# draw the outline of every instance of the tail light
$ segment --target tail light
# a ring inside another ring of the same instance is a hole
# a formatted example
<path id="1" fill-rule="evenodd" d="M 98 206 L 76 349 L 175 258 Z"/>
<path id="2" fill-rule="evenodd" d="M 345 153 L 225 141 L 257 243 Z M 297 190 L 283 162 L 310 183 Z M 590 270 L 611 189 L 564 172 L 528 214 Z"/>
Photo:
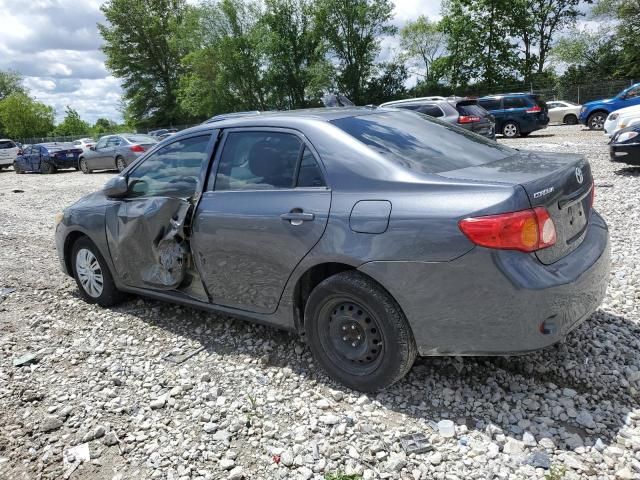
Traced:
<path id="1" fill-rule="evenodd" d="M 21 149 L 19 149 L 17 153 L 17 155 L 23 155 L 23 150 Z"/>
<path id="2" fill-rule="evenodd" d="M 140 145 L 134 145 L 130 147 L 130 151 L 138 153 L 145 152 L 145 148 Z"/>
<path id="3" fill-rule="evenodd" d="M 556 243 L 556 233 L 555 226 L 546 208 L 542 207 L 501 214 L 468 218 L 459 221 L 459 228 L 471 241 L 477 245 L 489 248 L 515 250 L 526 252 L 531 252 L 549 247 Z"/>
<path id="4" fill-rule="evenodd" d="M 461 115 L 458 119 L 458 123 L 463 124 L 472 123 L 481 121 L 481 117 L 477 116 L 473 116 Z"/>
<path id="5" fill-rule="evenodd" d="M 526 113 L 538 113 L 542 111 L 542 108 L 538 105 L 536 105 L 526 110 Z"/>

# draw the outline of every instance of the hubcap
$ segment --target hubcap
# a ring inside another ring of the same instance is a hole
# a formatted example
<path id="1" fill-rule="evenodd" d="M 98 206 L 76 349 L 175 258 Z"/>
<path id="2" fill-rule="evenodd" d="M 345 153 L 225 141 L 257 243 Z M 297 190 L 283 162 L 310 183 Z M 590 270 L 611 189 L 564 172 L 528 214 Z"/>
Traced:
<path id="1" fill-rule="evenodd" d="M 103 293 L 103 277 L 100 265 L 94 254 L 89 249 L 80 249 L 77 254 L 76 259 L 76 271 L 79 280 L 83 288 L 87 294 L 94 298 L 98 298 Z"/>
<path id="2" fill-rule="evenodd" d="M 515 125 L 511 124 L 507 124 L 504 128 L 504 135 L 508 137 L 511 137 L 516 135 L 517 129 Z"/>
<path id="3" fill-rule="evenodd" d="M 80 161 L 80 167 L 82 171 L 86 173 L 87 171 L 87 167 L 86 162 L 84 159 Z"/>
<path id="4" fill-rule="evenodd" d="M 125 169 L 125 165 L 123 160 L 122 158 L 118 158 L 117 161 L 117 169 L 121 172 Z"/>
<path id="5" fill-rule="evenodd" d="M 322 327 L 321 339 L 326 351 L 336 364 L 350 373 L 362 375 L 374 370 L 378 366 L 384 346 L 381 332 L 376 318 L 367 311 L 363 306 L 351 301 L 339 301 L 330 305 L 330 309 L 325 308 L 323 312 L 325 318 Z"/>
<path id="6" fill-rule="evenodd" d="M 596 129 L 602 129 L 604 125 L 605 118 L 601 115 L 597 115 L 595 116 L 594 116 L 591 122 L 593 128 Z"/>

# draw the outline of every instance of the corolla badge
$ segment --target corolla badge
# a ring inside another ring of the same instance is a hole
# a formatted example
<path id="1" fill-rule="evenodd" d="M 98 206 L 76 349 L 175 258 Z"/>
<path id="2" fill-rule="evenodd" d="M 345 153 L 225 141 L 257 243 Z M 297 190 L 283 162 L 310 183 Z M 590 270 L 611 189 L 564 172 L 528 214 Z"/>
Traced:
<path id="1" fill-rule="evenodd" d="M 534 199 L 537 199 L 547 195 L 553 192 L 554 191 L 554 187 L 549 187 L 534 193 L 533 196 Z"/>
<path id="2" fill-rule="evenodd" d="M 579 184 L 582 184 L 584 179 L 583 174 L 581 167 L 576 167 L 575 172 L 576 179 Z"/>

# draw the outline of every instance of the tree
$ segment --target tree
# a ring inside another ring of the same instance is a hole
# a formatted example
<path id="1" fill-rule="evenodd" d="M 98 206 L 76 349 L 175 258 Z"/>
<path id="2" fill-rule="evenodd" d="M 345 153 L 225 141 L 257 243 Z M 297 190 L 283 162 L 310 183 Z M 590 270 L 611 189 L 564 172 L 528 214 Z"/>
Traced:
<path id="1" fill-rule="evenodd" d="M 560 62 L 569 66 L 563 77 L 570 78 L 583 82 L 585 78 L 611 78 L 616 76 L 617 69 L 621 61 L 621 53 L 614 38 L 606 30 L 602 28 L 595 32 L 584 29 L 573 28 L 569 34 L 558 41 L 552 51 L 552 57 L 556 62 Z"/>
<path id="2" fill-rule="evenodd" d="M 102 48 L 107 58 L 105 63 L 115 77 L 123 79 L 124 96 L 128 109 L 141 125 L 167 125 L 181 122 L 184 116 L 179 107 L 177 99 L 178 82 L 183 72 L 181 60 L 187 52 L 185 43 L 177 35 L 190 7 L 186 6 L 186 0 L 109 0 L 100 7 L 109 23 L 97 25 L 105 42 Z"/>
<path id="3" fill-rule="evenodd" d="M 582 15 L 578 7 L 580 3 L 590 3 L 592 0 L 512 0 L 512 12 L 508 17 L 508 21 L 512 35 L 520 40 L 519 47 L 524 57 L 520 70 L 526 82 L 530 81 L 534 73 L 539 75 L 543 73 L 544 69 L 557 34 L 565 28 L 575 26 L 577 18 Z"/>
<path id="4" fill-rule="evenodd" d="M 315 17 L 319 31 L 325 40 L 328 48 L 338 65 L 337 82 L 340 93 L 344 94 L 357 104 L 367 102 L 364 94 L 367 82 L 371 79 L 374 69 L 374 61 L 380 50 L 380 36 L 395 34 L 397 30 L 391 23 L 393 6 L 389 0 L 316 0 Z"/>
<path id="5" fill-rule="evenodd" d="M 385 63 L 378 65 L 379 75 L 371 79 L 367 84 L 365 92 L 365 96 L 367 99 L 367 103 L 374 104 L 380 104 L 390 100 L 394 100 L 406 97 L 407 93 L 405 85 L 408 75 L 407 69 L 403 63 L 395 61 L 393 62 Z"/>
<path id="6" fill-rule="evenodd" d="M 24 93 L 20 92 L 15 92 L 0 101 L 0 121 L 5 135 L 14 138 L 24 138 L 42 136 L 48 135 L 54 129 L 54 109 L 51 107 L 36 101 Z"/>
<path id="7" fill-rule="evenodd" d="M 25 89 L 22 84 L 22 78 L 20 74 L 16 72 L 12 71 L 4 71 L 0 70 L 0 101 L 13 93 L 27 93 Z"/>
<path id="8" fill-rule="evenodd" d="M 620 62 L 617 66 L 616 71 L 618 75 L 623 78 L 634 79 L 640 78 L 640 50 L 638 47 L 638 40 L 640 37 L 640 0 L 600 0 L 593 13 L 601 19 L 612 19 L 615 23 L 614 31 L 615 42 L 620 50 Z"/>
<path id="9" fill-rule="evenodd" d="M 446 0 L 443 4 L 442 28 L 447 37 L 447 65 L 453 86 L 466 85 L 471 81 L 481 81 L 489 91 L 500 83 L 514 78 L 518 61 L 516 45 L 510 38 L 508 19 L 511 14 L 512 2 L 507 0 Z"/>
<path id="10" fill-rule="evenodd" d="M 279 108 L 300 108 L 308 106 L 312 98 L 319 98 L 324 90 L 328 88 L 331 82 L 329 65 L 325 58 L 325 49 L 311 13 L 313 4 L 308 0 L 265 0 L 266 9 L 259 23 L 259 28 L 263 29 L 261 47 L 265 55 L 267 64 L 266 80 L 271 94 L 270 103 Z"/>
<path id="11" fill-rule="evenodd" d="M 58 135 L 66 136 L 79 135 L 85 135 L 89 134 L 91 128 L 89 124 L 81 119 L 77 111 L 67 105 L 65 112 L 65 117 L 61 123 L 56 127 L 55 132 Z"/>
<path id="12" fill-rule="evenodd" d="M 400 31 L 400 43 L 403 50 L 403 58 L 419 69 L 424 71 L 423 79 L 428 82 L 436 81 L 440 79 L 434 76 L 434 70 L 431 68 L 435 60 L 444 55 L 446 44 L 446 37 L 439 23 L 430 21 L 427 16 L 421 15 L 414 21 L 408 22 Z"/>
<path id="13" fill-rule="evenodd" d="M 104 118 L 98 118 L 92 128 L 93 134 L 98 137 L 107 134 L 116 132 L 120 126 L 115 122 L 111 120 Z"/>

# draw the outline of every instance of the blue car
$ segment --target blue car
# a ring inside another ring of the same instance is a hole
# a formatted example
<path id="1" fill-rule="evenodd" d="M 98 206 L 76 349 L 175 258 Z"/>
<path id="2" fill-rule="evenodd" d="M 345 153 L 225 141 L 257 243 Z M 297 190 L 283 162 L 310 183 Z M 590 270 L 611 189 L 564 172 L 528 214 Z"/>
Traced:
<path id="1" fill-rule="evenodd" d="M 78 159 L 83 150 L 71 144 L 63 143 L 43 143 L 29 146 L 24 149 L 21 155 L 16 158 L 13 165 L 14 171 L 18 174 L 29 172 L 37 172 L 47 174 L 55 173 L 59 169 L 73 168 L 78 169 Z"/>
<path id="2" fill-rule="evenodd" d="M 603 130 L 606 119 L 609 113 L 619 109 L 636 105 L 640 105 L 640 82 L 620 92 L 617 96 L 612 98 L 585 103 L 582 107 L 579 116 L 580 123 L 587 126 L 592 130 Z"/>
<path id="3" fill-rule="evenodd" d="M 519 136 L 525 137 L 534 131 L 546 128 L 549 122 L 548 112 L 548 108 L 545 102 L 541 99 L 539 95 L 523 93 L 511 93 L 507 94 L 500 94 L 482 97 L 477 101 L 481 106 L 495 117 L 495 129 L 496 133 L 501 133 L 504 137 L 511 138 Z"/>

